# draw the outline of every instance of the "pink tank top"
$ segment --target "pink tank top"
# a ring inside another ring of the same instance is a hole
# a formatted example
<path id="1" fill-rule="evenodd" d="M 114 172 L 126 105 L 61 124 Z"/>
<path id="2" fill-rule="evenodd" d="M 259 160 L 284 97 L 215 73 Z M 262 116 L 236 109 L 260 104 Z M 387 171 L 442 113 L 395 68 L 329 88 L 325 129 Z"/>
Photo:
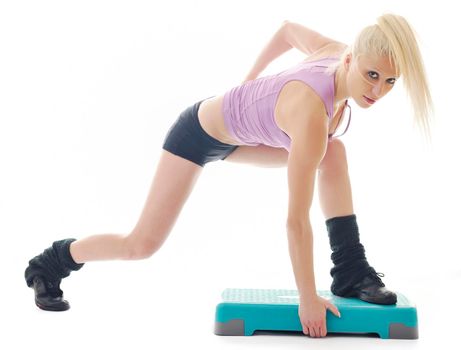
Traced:
<path id="1" fill-rule="evenodd" d="M 275 105 L 281 90 L 286 83 L 295 80 L 302 81 L 311 87 L 323 101 L 331 123 L 334 112 L 334 91 L 335 75 L 325 73 L 326 68 L 338 58 L 325 58 L 320 60 L 308 62 L 303 62 L 278 74 L 259 78 L 255 80 L 249 81 L 226 92 L 223 98 L 223 112 L 225 125 L 230 135 L 245 145 L 255 146 L 261 144 L 273 147 L 282 147 L 289 151 L 291 143 L 289 136 L 282 131 L 276 124 L 274 116 Z"/>

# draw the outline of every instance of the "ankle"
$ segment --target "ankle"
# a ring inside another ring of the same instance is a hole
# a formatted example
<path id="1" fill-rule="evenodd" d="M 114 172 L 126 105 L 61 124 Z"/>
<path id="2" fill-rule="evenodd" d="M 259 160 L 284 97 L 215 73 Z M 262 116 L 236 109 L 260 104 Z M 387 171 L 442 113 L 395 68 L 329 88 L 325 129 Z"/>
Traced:
<path id="1" fill-rule="evenodd" d="M 71 249 L 72 245 L 76 242 L 76 239 L 72 238 L 68 239 L 66 239 L 59 241 L 54 242 L 53 245 L 57 247 L 55 248 L 59 251 L 61 260 L 65 265 L 68 268 L 73 271 L 77 271 L 83 267 L 84 263 L 80 263 L 76 261 L 75 260 L 72 254 Z"/>
<path id="2" fill-rule="evenodd" d="M 359 232 L 356 215 L 353 214 L 351 215 L 331 218 L 325 221 L 329 238 L 331 249 L 338 245 L 351 245 L 359 242 Z"/>

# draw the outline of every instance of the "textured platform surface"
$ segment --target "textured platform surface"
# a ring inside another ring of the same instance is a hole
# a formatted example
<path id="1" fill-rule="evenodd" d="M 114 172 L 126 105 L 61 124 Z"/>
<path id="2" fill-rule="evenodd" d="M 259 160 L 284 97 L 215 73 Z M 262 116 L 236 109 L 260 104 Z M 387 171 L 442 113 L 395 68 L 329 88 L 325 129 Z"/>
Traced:
<path id="1" fill-rule="evenodd" d="M 215 335 L 240 335 L 248 336 L 253 334 L 255 330 L 268 331 L 303 331 L 298 316 L 299 297 L 297 290 L 273 289 L 225 289 L 222 295 L 222 302 L 216 306 Z M 318 295 L 331 301 L 339 310 L 341 314 L 340 319 L 327 310 L 327 328 L 329 333 L 377 333 L 381 338 L 404 339 L 418 339 L 417 314 L 416 306 L 403 295 L 397 292 L 397 305 L 380 305 L 368 303 L 355 298 L 344 298 L 333 295 L 330 291 L 318 291 Z"/>

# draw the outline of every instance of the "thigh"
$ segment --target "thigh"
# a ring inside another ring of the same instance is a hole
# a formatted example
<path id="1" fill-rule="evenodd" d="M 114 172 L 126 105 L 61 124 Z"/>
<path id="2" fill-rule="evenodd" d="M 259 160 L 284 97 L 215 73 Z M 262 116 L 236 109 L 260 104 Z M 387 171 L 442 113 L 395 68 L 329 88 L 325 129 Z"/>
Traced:
<path id="1" fill-rule="evenodd" d="M 224 160 L 232 162 L 248 164 L 261 167 L 283 167 L 287 165 L 288 157 L 288 152 L 283 148 L 277 148 L 264 145 L 259 145 L 255 146 L 239 146 Z"/>
<path id="2" fill-rule="evenodd" d="M 154 244 L 161 245 L 167 237 L 177 218 L 183 206 L 190 194 L 203 168 L 195 163 L 173 154 L 167 151 L 163 150 L 141 215 L 132 233 L 131 238 L 142 241 L 150 242 Z"/>
<path id="3" fill-rule="evenodd" d="M 337 169 L 340 168 L 347 167 L 347 162 L 346 151 L 344 143 L 340 139 L 335 138 L 329 142 L 326 152 L 319 166 L 319 170 Z"/>

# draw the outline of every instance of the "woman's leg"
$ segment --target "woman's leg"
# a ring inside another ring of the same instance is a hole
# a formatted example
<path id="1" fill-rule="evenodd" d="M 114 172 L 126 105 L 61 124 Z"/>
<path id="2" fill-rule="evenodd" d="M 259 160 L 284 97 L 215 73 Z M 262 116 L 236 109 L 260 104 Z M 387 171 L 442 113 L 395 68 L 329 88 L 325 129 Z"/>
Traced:
<path id="1" fill-rule="evenodd" d="M 339 139 L 333 139 L 329 144 L 325 155 L 319 167 L 318 176 L 319 197 L 322 210 L 326 219 L 337 216 L 343 216 L 353 214 L 352 196 L 345 149 L 344 145 Z M 288 152 L 282 148 L 276 148 L 262 145 L 256 146 L 240 146 L 225 159 L 227 161 L 252 165 L 260 167 L 286 167 L 288 158 Z"/>
<path id="2" fill-rule="evenodd" d="M 333 139 L 329 144 L 325 155 L 319 167 L 318 175 L 319 197 L 322 210 L 326 219 L 336 216 L 348 215 L 353 213 L 352 196 L 347 164 L 345 148 L 342 142 L 337 139 Z M 260 167 L 286 167 L 288 159 L 288 152 L 282 148 L 276 148 L 262 145 L 256 146 L 240 146 L 225 159 L 227 161 L 252 165 Z"/>
<path id="3" fill-rule="evenodd" d="M 163 150 L 144 208 L 138 221 L 131 233 L 127 235 L 115 234 L 103 234 L 90 236 L 81 240 L 67 239 L 56 241 L 41 254 L 30 260 L 25 272 L 26 285 L 33 288 L 35 293 L 35 304 L 42 309 L 52 311 L 63 311 L 69 309 L 69 303 L 63 299 L 63 293 L 60 287 L 61 279 L 66 277 L 73 271 L 78 271 L 87 261 L 118 259 L 142 259 L 150 256 L 159 249 L 166 239 L 203 168 L 190 161 Z"/>
<path id="4" fill-rule="evenodd" d="M 288 156 L 288 152 L 283 148 L 277 148 L 264 145 L 260 145 L 256 146 L 240 146 L 228 156 L 225 160 L 230 162 L 247 164 L 260 167 L 274 168 L 275 167 L 285 167 L 287 164 Z"/>
<path id="5" fill-rule="evenodd" d="M 319 167 L 318 174 L 318 189 L 320 205 L 326 219 L 339 216 L 344 216 L 353 214 L 353 209 L 352 194 L 345 148 L 344 144 L 339 139 L 334 139 L 328 143 L 327 151 Z"/>
<path id="6" fill-rule="evenodd" d="M 127 260 L 147 258 L 159 249 L 167 238 L 182 208 L 190 194 L 203 168 L 196 164 L 162 149 L 162 152 L 152 184 L 139 220 L 130 234 L 126 235 L 120 234 L 105 234 L 93 235 L 73 242 L 70 246 L 70 253 L 75 262 L 79 263 L 100 260 L 123 259 Z"/>
<path id="7" fill-rule="evenodd" d="M 357 297 L 367 302 L 383 304 L 396 304 L 396 294 L 386 289 L 384 284 L 374 269 L 369 265 L 365 255 L 365 250 L 359 239 L 359 232 L 356 217 L 353 212 L 352 194 L 344 145 L 339 139 L 333 139 L 329 144 L 325 155 L 319 167 L 318 175 L 319 197 L 321 207 L 325 217 L 331 248 L 333 252 L 331 256 L 334 266 L 330 272 L 333 279 L 331 289 L 334 294 L 347 297 Z"/>

